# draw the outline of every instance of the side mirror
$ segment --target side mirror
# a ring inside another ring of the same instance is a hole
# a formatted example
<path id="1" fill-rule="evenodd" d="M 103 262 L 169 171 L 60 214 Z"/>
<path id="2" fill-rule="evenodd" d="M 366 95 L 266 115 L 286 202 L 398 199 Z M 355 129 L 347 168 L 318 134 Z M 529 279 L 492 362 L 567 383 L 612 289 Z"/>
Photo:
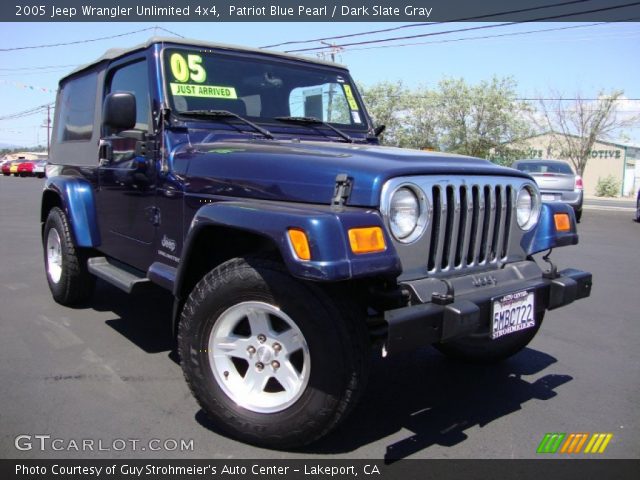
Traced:
<path id="1" fill-rule="evenodd" d="M 386 125 L 379 125 L 374 129 L 374 133 L 375 137 L 379 137 L 385 130 L 386 129 Z"/>
<path id="2" fill-rule="evenodd" d="M 129 130 L 134 128 L 136 123 L 136 100 L 134 95 L 129 92 L 115 92 L 107 95 L 103 103 L 102 120 L 103 125 L 115 131 Z"/>

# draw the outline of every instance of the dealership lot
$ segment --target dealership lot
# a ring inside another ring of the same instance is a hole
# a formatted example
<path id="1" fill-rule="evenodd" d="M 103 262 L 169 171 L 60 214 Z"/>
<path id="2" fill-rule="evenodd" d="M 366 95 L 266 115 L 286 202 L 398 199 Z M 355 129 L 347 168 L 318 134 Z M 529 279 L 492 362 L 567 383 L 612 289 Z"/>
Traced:
<path id="1" fill-rule="evenodd" d="M 50 297 L 43 270 L 39 226 L 39 202 L 43 180 L 0 177 L 0 223 L 2 228 L 0 282 L 0 457 L 7 458 L 324 458 L 532 458 L 546 432 L 598 432 L 614 434 L 603 456 L 614 458 L 637 458 L 640 453 L 640 314 L 640 225 L 633 222 L 631 212 L 615 210 L 586 210 L 580 225 L 581 245 L 557 250 L 552 256 L 560 268 L 575 267 L 594 273 L 593 297 L 547 315 L 540 333 L 527 350 L 500 366 L 482 367 L 452 363 L 430 348 L 385 360 L 374 359 L 369 386 L 360 405 L 341 428 L 316 444 L 296 452 L 275 452 L 241 444 L 218 434 L 199 410 L 183 379 L 169 331 L 171 299 L 159 289 L 131 297 L 101 282 L 90 306 L 72 309 L 57 305 Z"/>

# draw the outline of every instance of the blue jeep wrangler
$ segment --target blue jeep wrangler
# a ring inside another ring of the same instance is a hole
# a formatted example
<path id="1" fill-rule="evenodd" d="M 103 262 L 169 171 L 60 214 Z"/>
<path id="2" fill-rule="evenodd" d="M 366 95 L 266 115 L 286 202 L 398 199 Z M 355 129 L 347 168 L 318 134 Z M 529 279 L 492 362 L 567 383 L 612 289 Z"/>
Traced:
<path id="1" fill-rule="evenodd" d="M 447 356 L 478 362 L 502 360 L 524 348 L 539 330 L 545 312 L 590 295 L 591 274 L 573 269 L 540 268 L 531 255 L 578 242 L 573 211 L 563 204 L 542 204 L 536 184 L 528 174 L 469 157 L 378 146 L 382 126 L 374 128 L 350 73 L 341 65 L 274 52 L 184 40 L 155 38 L 128 50 L 113 50 L 62 79 L 57 98 L 48 178 L 43 192 L 41 216 L 46 275 L 54 299 L 65 306 L 88 301 L 98 277 L 130 293 L 151 283 L 170 291 L 174 298 L 173 325 L 185 378 L 204 411 L 229 435 L 250 443 L 279 449 L 307 444 L 330 432 L 350 412 L 364 388 L 373 347 L 384 356 L 432 344 Z"/>

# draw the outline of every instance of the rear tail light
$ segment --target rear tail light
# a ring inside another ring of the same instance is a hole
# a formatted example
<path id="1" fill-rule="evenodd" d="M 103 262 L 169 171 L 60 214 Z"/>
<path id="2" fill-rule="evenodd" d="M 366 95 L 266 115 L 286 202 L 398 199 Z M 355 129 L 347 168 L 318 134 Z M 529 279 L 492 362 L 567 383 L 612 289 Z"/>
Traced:
<path id="1" fill-rule="evenodd" d="M 583 190 L 583 181 L 581 177 L 577 175 L 576 174 L 575 185 L 575 190 Z"/>

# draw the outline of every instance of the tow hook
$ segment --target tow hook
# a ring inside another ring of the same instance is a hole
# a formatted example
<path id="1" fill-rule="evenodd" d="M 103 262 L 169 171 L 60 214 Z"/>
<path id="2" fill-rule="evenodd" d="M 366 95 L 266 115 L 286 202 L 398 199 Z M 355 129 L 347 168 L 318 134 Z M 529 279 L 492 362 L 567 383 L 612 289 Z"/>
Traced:
<path id="1" fill-rule="evenodd" d="M 557 267 L 549 258 L 553 250 L 552 247 L 542 258 L 545 262 L 549 264 L 549 270 L 543 272 L 542 277 L 548 279 L 552 280 L 558 278 L 559 276 L 557 269 Z"/>

